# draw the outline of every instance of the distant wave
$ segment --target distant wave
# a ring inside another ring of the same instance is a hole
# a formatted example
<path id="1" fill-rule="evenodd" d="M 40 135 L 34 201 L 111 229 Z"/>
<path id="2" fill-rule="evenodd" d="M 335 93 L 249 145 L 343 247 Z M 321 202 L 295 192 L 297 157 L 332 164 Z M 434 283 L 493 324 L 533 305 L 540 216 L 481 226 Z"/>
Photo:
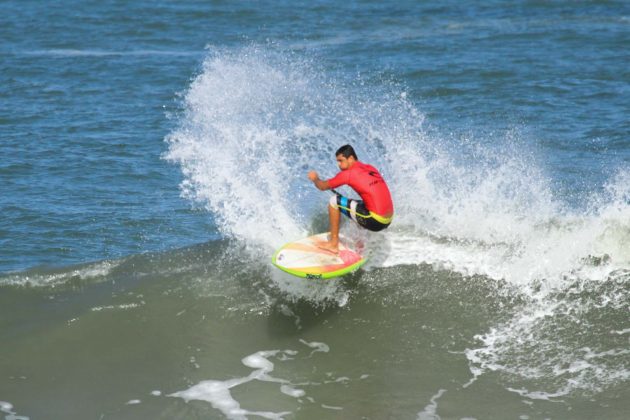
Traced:
<path id="1" fill-rule="evenodd" d="M 16 51 L 11 53 L 17 55 L 40 56 L 63 57 L 97 57 L 120 56 L 203 56 L 205 51 L 188 51 L 166 50 L 137 50 L 117 51 L 101 50 L 79 49 L 50 49 L 48 50 Z"/>
<path id="2" fill-rule="evenodd" d="M 70 282 L 77 280 L 85 283 L 97 281 L 100 279 L 105 279 L 122 261 L 112 261 L 106 260 L 98 262 L 83 264 L 76 266 L 46 269 L 44 268 L 35 268 L 19 272 L 12 272 L 0 274 L 0 286 L 29 287 L 58 287 L 66 285 Z"/>

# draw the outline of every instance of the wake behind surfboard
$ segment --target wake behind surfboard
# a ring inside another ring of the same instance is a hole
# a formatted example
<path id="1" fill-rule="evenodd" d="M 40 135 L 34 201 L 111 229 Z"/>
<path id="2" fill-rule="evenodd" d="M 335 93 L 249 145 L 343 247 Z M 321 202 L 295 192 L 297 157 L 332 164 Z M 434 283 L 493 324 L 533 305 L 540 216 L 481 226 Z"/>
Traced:
<path id="1" fill-rule="evenodd" d="M 322 233 L 293 242 L 287 243 L 276 252 L 272 259 L 273 265 L 288 273 L 300 277 L 312 279 L 325 279 L 342 276 L 356 270 L 366 262 L 365 258 L 355 250 L 350 247 L 350 242 L 344 237 L 340 237 L 339 254 L 317 247 L 317 243 L 327 241 L 328 233 Z"/>

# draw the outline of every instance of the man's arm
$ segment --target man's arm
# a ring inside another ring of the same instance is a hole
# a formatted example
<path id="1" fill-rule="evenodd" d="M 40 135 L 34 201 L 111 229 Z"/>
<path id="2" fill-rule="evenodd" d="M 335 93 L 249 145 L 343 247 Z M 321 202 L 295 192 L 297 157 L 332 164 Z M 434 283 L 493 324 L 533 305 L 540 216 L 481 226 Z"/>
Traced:
<path id="1" fill-rule="evenodd" d="M 308 178 L 313 182 L 318 189 L 324 191 L 330 189 L 330 187 L 328 183 L 328 181 L 322 180 L 318 177 L 318 175 L 316 171 L 310 171 L 308 174 Z"/>

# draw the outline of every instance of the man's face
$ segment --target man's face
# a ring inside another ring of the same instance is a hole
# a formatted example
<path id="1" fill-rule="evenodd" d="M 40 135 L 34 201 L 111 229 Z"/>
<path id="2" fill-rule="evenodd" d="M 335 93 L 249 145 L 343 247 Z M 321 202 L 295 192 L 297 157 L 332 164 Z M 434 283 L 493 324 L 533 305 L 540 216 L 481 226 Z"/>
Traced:
<path id="1" fill-rule="evenodd" d="M 345 157 L 341 154 L 340 154 L 336 156 L 337 163 L 340 170 L 345 170 L 349 169 L 351 165 L 355 162 L 355 160 L 353 156 L 351 156 L 347 158 Z"/>

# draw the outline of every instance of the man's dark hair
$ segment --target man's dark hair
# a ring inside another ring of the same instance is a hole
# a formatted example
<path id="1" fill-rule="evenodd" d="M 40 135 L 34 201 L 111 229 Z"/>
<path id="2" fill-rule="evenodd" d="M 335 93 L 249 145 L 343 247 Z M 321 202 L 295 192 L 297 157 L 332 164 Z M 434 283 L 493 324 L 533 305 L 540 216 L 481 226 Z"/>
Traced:
<path id="1" fill-rule="evenodd" d="M 335 156 L 342 155 L 347 159 L 348 157 L 353 156 L 355 160 L 359 160 L 352 146 L 348 144 L 342 146 L 336 151 Z"/>

